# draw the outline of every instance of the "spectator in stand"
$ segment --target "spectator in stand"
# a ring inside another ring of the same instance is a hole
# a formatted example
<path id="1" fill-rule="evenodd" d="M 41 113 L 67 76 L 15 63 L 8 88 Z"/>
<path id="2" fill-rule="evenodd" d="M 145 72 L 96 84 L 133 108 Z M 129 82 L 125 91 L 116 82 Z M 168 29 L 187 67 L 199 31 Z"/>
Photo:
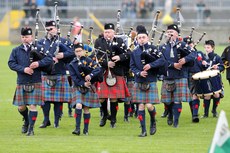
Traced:
<path id="1" fill-rule="evenodd" d="M 176 0 L 176 2 L 172 9 L 171 15 L 175 22 L 176 20 L 177 22 L 177 9 L 179 8 L 181 11 L 182 5 L 181 0 Z"/>
<path id="2" fill-rule="evenodd" d="M 205 24 L 209 25 L 210 24 L 211 16 L 211 9 L 207 6 L 206 5 L 204 12 L 204 14 Z"/>
<path id="3" fill-rule="evenodd" d="M 46 0 L 45 3 L 46 8 L 47 6 L 47 10 L 48 18 L 51 18 L 53 15 L 52 9 L 54 8 L 52 8 L 54 5 L 54 1 L 52 0 Z"/>
<path id="4" fill-rule="evenodd" d="M 140 18 L 147 18 L 147 11 L 145 3 L 145 0 L 140 0 L 138 5 L 139 15 Z"/>
<path id="5" fill-rule="evenodd" d="M 26 18 L 33 18 L 37 15 L 36 14 L 37 5 L 35 0 L 24 0 L 24 9 L 26 16 Z"/>
<path id="6" fill-rule="evenodd" d="M 60 14 L 62 18 L 67 18 L 68 16 L 67 11 L 67 7 L 68 5 L 67 0 L 59 0 L 59 5 L 57 5 L 63 8 L 59 10 L 61 10 L 61 14 Z"/>
<path id="7" fill-rule="evenodd" d="M 152 13 L 154 9 L 155 4 L 154 4 L 153 0 L 148 0 L 148 2 L 146 2 L 146 4 L 147 10 L 149 15 L 147 15 L 151 18 Z"/>
<path id="8" fill-rule="evenodd" d="M 136 11 L 137 13 L 136 6 L 136 1 L 134 0 L 123 0 L 122 5 L 122 9 L 121 14 L 122 12 L 122 18 L 132 19 L 136 18 Z M 131 24 L 132 27 L 134 24 L 134 23 L 132 20 L 130 24 Z"/>
<path id="9" fill-rule="evenodd" d="M 204 0 L 198 0 L 197 4 L 196 2 L 197 14 L 197 26 L 202 25 L 203 25 L 204 14 L 205 4 L 203 1 Z"/>

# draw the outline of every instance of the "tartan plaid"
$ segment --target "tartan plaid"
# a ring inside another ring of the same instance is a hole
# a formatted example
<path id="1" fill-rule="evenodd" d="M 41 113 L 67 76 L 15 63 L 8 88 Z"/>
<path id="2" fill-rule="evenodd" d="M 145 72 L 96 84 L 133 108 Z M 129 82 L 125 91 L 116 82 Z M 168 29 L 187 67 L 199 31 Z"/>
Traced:
<path id="1" fill-rule="evenodd" d="M 73 90 L 72 97 L 73 95 L 71 105 L 74 109 L 75 108 L 77 103 L 80 103 L 85 106 L 92 108 L 97 108 L 101 106 L 101 105 L 99 101 L 98 94 L 93 92 L 90 88 L 89 90 L 90 91 L 85 94 L 81 94 L 77 89 L 78 88 L 73 87 L 72 92 Z"/>
<path id="2" fill-rule="evenodd" d="M 46 82 L 47 78 L 46 76 L 42 76 L 42 97 L 43 101 L 61 102 L 71 102 L 72 96 L 72 89 L 69 85 L 67 76 L 65 75 L 61 75 L 63 76 L 58 75 L 57 78 L 57 82 L 55 86 L 53 87 L 49 86 Z"/>
<path id="3" fill-rule="evenodd" d="M 166 90 L 164 80 L 163 82 L 161 90 L 161 102 L 165 103 L 176 102 L 188 102 L 192 100 L 192 97 L 188 88 L 188 82 L 187 78 L 182 78 L 180 79 L 175 79 L 176 83 L 176 87 L 175 91 L 172 92 L 172 96 L 171 97 L 171 92 L 169 92 Z"/>
<path id="4" fill-rule="evenodd" d="M 139 88 L 137 83 L 135 83 L 132 91 L 132 103 L 141 103 L 145 104 L 149 103 L 154 104 L 158 104 L 160 103 L 158 95 L 158 90 L 156 82 L 152 82 L 151 81 L 149 90 L 145 91 L 144 91 L 140 89 Z"/>
<path id="5" fill-rule="evenodd" d="M 19 106 L 26 105 L 42 105 L 42 98 L 41 87 L 41 83 L 34 83 L 33 85 L 35 86 L 34 90 L 30 93 L 24 91 L 23 86 L 24 85 L 17 85 L 15 93 L 13 100 L 13 105 Z"/>
<path id="6" fill-rule="evenodd" d="M 194 73 L 189 73 L 188 84 L 189 89 L 191 94 L 195 94 L 196 93 L 196 89 L 195 86 L 196 88 L 195 83 L 196 85 L 195 81 L 195 80 L 192 79 L 192 75 L 196 74 Z"/>
<path id="7" fill-rule="evenodd" d="M 115 85 L 111 87 L 107 85 L 105 81 L 106 79 L 104 76 L 103 82 L 100 83 L 100 88 L 99 86 L 98 94 L 99 98 L 112 98 L 114 99 L 119 98 L 123 98 L 130 97 L 130 94 L 124 78 L 125 77 L 120 76 L 116 76 L 117 81 Z"/>
<path id="8" fill-rule="evenodd" d="M 130 97 L 126 97 L 124 101 L 127 102 L 133 101 L 132 100 L 132 96 L 134 85 L 134 81 L 127 81 L 127 86 L 131 96 Z"/>

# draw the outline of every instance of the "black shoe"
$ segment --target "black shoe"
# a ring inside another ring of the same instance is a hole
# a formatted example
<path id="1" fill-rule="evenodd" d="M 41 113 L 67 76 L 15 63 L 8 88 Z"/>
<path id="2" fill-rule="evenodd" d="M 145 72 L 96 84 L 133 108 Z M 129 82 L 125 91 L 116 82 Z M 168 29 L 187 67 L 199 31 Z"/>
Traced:
<path id="1" fill-rule="evenodd" d="M 116 128 L 116 122 L 112 121 L 111 120 L 110 127 L 112 128 Z"/>
<path id="2" fill-rule="evenodd" d="M 34 135 L 34 131 L 32 130 L 30 131 L 28 131 L 26 135 L 27 136 L 33 136 Z"/>
<path id="3" fill-rule="evenodd" d="M 142 137 L 146 137 L 147 135 L 146 131 L 144 132 L 143 132 L 139 135 L 137 136 Z"/>
<path id="4" fill-rule="evenodd" d="M 80 129 L 75 129 L 72 133 L 72 134 L 79 135 L 80 135 Z"/>
<path id="5" fill-rule="evenodd" d="M 192 122 L 194 123 L 198 123 L 199 121 L 199 117 L 197 115 L 192 117 Z"/>
<path id="6" fill-rule="evenodd" d="M 156 132 L 156 122 L 154 122 L 152 126 L 150 128 L 150 135 L 154 135 Z"/>
<path id="7" fill-rule="evenodd" d="M 167 123 L 170 127 L 173 123 L 173 119 L 172 118 L 168 118 L 167 121 Z"/>
<path id="8" fill-rule="evenodd" d="M 54 123 L 54 128 L 59 128 L 59 125 Z"/>
<path id="9" fill-rule="evenodd" d="M 133 117 L 134 112 L 133 111 L 128 114 L 129 117 Z"/>
<path id="10" fill-rule="evenodd" d="M 204 115 L 200 117 L 202 118 L 208 118 L 208 115 L 204 114 Z"/>
<path id="11" fill-rule="evenodd" d="M 168 114 L 168 110 L 165 110 L 161 116 L 163 118 L 167 117 Z"/>
<path id="12" fill-rule="evenodd" d="M 178 119 L 174 119 L 173 126 L 174 128 L 178 128 L 179 120 Z"/>
<path id="13" fill-rule="evenodd" d="M 107 117 L 108 116 L 104 117 L 101 119 L 99 126 L 100 124 L 100 127 L 103 127 L 106 123 Z"/>
<path id="14" fill-rule="evenodd" d="M 213 113 L 213 117 L 218 118 L 218 113 Z"/>
<path id="15" fill-rule="evenodd" d="M 73 117 L 72 113 L 70 111 L 68 114 L 69 117 Z"/>
<path id="16" fill-rule="evenodd" d="M 50 121 L 46 122 L 44 122 L 38 127 L 41 128 L 46 128 L 46 127 L 51 125 Z"/>
<path id="17" fill-rule="evenodd" d="M 138 113 L 136 113 L 134 114 L 135 118 L 138 118 Z"/>
<path id="18" fill-rule="evenodd" d="M 218 113 L 216 111 L 212 111 L 213 115 L 213 117 L 218 118 Z"/>
<path id="19" fill-rule="evenodd" d="M 83 130 L 83 134 L 85 135 L 89 135 L 87 130 Z"/>
<path id="20" fill-rule="evenodd" d="M 127 118 L 125 115 L 124 120 L 124 122 L 129 122 L 128 116 Z"/>
<path id="21" fill-rule="evenodd" d="M 29 125 L 30 124 L 24 123 L 22 127 L 21 133 L 22 132 L 23 133 L 27 133 Z"/>

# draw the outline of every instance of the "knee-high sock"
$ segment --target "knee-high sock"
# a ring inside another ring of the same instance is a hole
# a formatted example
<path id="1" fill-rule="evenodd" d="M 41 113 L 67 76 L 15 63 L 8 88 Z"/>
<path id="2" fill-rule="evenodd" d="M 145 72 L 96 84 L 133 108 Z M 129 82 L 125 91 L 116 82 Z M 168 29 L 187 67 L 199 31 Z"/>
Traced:
<path id="1" fill-rule="evenodd" d="M 164 111 L 168 111 L 168 104 L 167 106 L 164 102 Z"/>
<path id="2" fill-rule="evenodd" d="M 138 119 L 139 119 L 142 130 L 142 134 L 144 132 L 146 132 L 146 128 L 145 117 L 145 110 L 139 110 L 138 113 Z"/>
<path id="3" fill-rule="evenodd" d="M 190 101 L 189 103 L 190 109 L 192 116 L 194 115 L 193 112 L 194 107 L 193 106 L 193 101 Z"/>
<path id="4" fill-rule="evenodd" d="M 136 109 L 135 112 L 137 116 L 138 114 L 139 107 L 137 103 L 136 105 Z"/>
<path id="5" fill-rule="evenodd" d="M 43 106 L 42 107 L 44 117 L 44 121 L 42 122 L 47 122 L 51 119 L 49 119 L 50 105 L 50 102 L 45 102 Z"/>
<path id="6" fill-rule="evenodd" d="M 87 132 L 88 132 L 88 130 L 90 119 L 90 113 L 86 114 L 84 114 L 83 118 L 84 116 L 84 131 Z"/>
<path id="7" fill-rule="evenodd" d="M 116 118 L 118 107 L 118 102 L 111 102 L 110 104 L 111 118 L 111 122 L 116 122 Z"/>
<path id="8" fill-rule="evenodd" d="M 68 113 L 71 114 L 72 112 L 72 107 L 70 103 L 68 103 Z"/>
<path id="9" fill-rule="evenodd" d="M 174 123 L 178 124 L 180 115 L 182 110 L 182 104 L 180 103 L 174 103 L 173 106 L 173 111 Z"/>
<path id="10" fill-rule="evenodd" d="M 130 104 L 128 104 L 124 103 L 124 117 L 128 117 L 129 110 L 130 106 Z"/>
<path id="11" fill-rule="evenodd" d="M 25 124 L 27 127 L 29 125 L 29 121 L 28 112 L 28 108 L 26 107 L 27 108 L 23 111 L 20 111 L 18 110 L 21 115 L 23 116 Z"/>
<path id="12" fill-rule="evenodd" d="M 213 98 L 213 105 L 212 112 L 215 113 L 216 113 L 216 108 L 218 107 L 220 100 L 220 98 Z"/>
<path id="13" fill-rule="evenodd" d="M 57 127 L 59 124 L 59 120 L 61 116 L 62 111 L 62 107 L 63 103 L 57 102 L 55 102 L 54 105 L 54 118 L 55 118 L 54 122 Z"/>
<path id="14" fill-rule="evenodd" d="M 204 99 L 204 115 L 208 116 L 209 112 L 210 103 L 210 99 L 208 100 Z"/>
<path id="15" fill-rule="evenodd" d="M 33 131 L 34 125 L 35 124 L 38 112 L 36 111 L 29 111 L 29 131 Z"/>
<path id="16" fill-rule="evenodd" d="M 151 110 L 148 110 L 150 117 L 150 129 L 152 127 L 155 122 L 155 118 L 156 112 L 155 106 L 154 109 L 150 111 Z"/>
<path id="17" fill-rule="evenodd" d="M 101 103 L 101 107 L 103 114 L 104 117 L 107 117 L 108 115 L 107 105 L 107 101 L 105 99 L 105 101 Z"/>
<path id="18" fill-rule="evenodd" d="M 76 123 L 76 129 L 79 129 L 80 130 L 81 119 L 82 113 L 82 109 L 77 109 L 76 107 L 75 111 Z"/>
<path id="19" fill-rule="evenodd" d="M 193 99 L 192 106 L 193 114 L 192 112 L 193 116 L 198 116 L 198 113 L 200 104 L 200 100 L 199 99 L 195 99 L 194 101 Z"/>
<path id="20" fill-rule="evenodd" d="M 168 111 L 168 119 L 173 119 L 173 107 L 174 103 L 169 103 L 171 104 L 167 105 Z"/>
<path id="21" fill-rule="evenodd" d="M 135 104 L 131 103 L 130 106 L 132 112 L 134 113 L 135 109 Z"/>

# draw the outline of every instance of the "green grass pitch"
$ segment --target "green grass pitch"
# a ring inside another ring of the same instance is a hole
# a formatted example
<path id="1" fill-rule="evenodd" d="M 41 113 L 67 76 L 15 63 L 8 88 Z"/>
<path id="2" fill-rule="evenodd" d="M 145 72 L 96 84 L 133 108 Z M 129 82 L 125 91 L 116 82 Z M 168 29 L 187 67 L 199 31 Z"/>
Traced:
<path id="1" fill-rule="evenodd" d="M 62 153 L 73 153 L 77 152 L 81 153 L 116 153 L 120 152 L 125 153 L 145 153 L 149 152 L 164 153 L 202 153 L 206 152 L 210 146 L 213 136 L 217 121 L 217 119 L 212 117 L 211 111 L 210 113 L 210 117 L 206 119 L 200 119 L 200 123 L 196 124 L 191 122 L 191 115 L 188 103 L 183 103 L 183 108 L 180 120 L 179 128 L 175 129 L 167 125 L 166 118 L 161 118 L 160 116 L 163 111 L 163 105 L 161 104 L 156 106 L 157 112 L 157 133 L 152 136 L 149 135 L 143 139 L 136 136 L 140 133 L 139 122 L 136 118 L 130 118 L 130 123 L 125 123 L 123 120 L 123 104 L 119 104 L 118 119 L 117 126 L 114 130 L 109 127 L 109 122 L 103 127 L 99 127 L 99 123 L 100 119 L 99 114 L 99 109 L 92 109 L 91 112 L 92 115 L 89 127 L 89 136 L 76 136 L 71 134 L 75 127 L 75 122 L 74 118 L 69 118 L 67 114 L 67 104 L 64 104 L 64 115 L 60 123 L 60 128 L 57 129 L 53 127 L 53 105 L 50 112 L 51 118 L 51 126 L 44 129 L 38 128 L 42 121 L 42 111 L 40 107 L 38 107 L 38 117 L 35 126 L 35 135 L 31 137 L 27 137 L 21 133 L 22 117 L 18 112 L 16 107 L 12 105 L 12 100 L 16 85 L 16 73 L 12 71 L 8 68 L 7 62 L 11 51 L 14 46 L 10 46 L 6 47 L 0 46 L 0 50 L 1 54 L 0 59 L 1 64 L 0 65 L 0 153 L 51 153 L 55 152 Z M 229 86 L 225 78 L 225 73 L 222 73 L 225 95 L 218 108 L 218 112 L 223 109 L 226 113 L 229 121 L 230 121 L 230 105 L 229 101 L 230 97 L 229 92 L 230 91 Z M 216 51 L 220 56 L 225 46 L 217 46 Z M 203 111 L 202 102 L 199 112 L 200 116 L 203 115 Z M 149 132 L 149 116 L 147 113 L 147 129 Z M 202 45 L 198 47 L 202 50 Z"/>

